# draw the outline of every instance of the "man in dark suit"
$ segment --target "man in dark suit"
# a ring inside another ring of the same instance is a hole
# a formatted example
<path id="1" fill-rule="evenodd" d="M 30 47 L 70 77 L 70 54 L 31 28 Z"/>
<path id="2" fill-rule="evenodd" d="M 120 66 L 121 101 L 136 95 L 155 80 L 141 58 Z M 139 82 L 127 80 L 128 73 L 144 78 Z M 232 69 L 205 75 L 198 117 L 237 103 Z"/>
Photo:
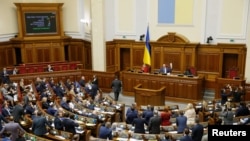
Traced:
<path id="1" fill-rule="evenodd" d="M 3 70 L 1 74 L 2 81 L 3 85 L 5 82 L 6 84 L 10 83 L 9 74 L 9 73 L 6 68 L 3 68 Z"/>
<path id="2" fill-rule="evenodd" d="M 93 75 L 93 77 L 92 84 L 96 84 L 98 89 L 99 89 L 98 83 L 98 79 L 96 75 Z"/>
<path id="3" fill-rule="evenodd" d="M 111 127 L 111 123 L 110 122 L 106 122 L 105 126 L 101 126 L 99 130 L 99 134 L 98 137 L 102 139 L 106 139 L 105 140 L 107 139 L 112 140 L 113 139 Z"/>
<path id="4" fill-rule="evenodd" d="M 80 86 L 81 84 L 81 87 L 85 87 L 85 77 L 83 75 L 79 81 Z"/>
<path id="5" fill-rule="evenodd" d="M 61 98 L 64 97 L 64 96 L 66 93 L 65 89 L 63 88 L 62 84 L 59 83 L 59 84 L 54 87 L 54 89 L 53 89 L 56 95 L 57 96 Z"/>
<path id="6" fill-rule="evenodd" d="M 132 122 L 133 122 L 136 117 L 137 119 L 138 111 L 134 108 L 136 107 L 130 107 L 130 111 L 126 113 L 126 123 L 128 124 L 132 124 Z"/>
<path id="7" fill-rule="evenodd" d="M 33 120 L 32 125 L 32 131 L 35 135 L 40 136 L 44 135 L 48 132 L 46 126 L 46 125 L 51 128 L 52 128 L 48 121 L 47 120 L 43 115 L 42 117 L 42 113 L 43 112 L 39 111 L 38 110 L 37 115 Z"/>
<path id="8" fill-rule="evenodd" d="M 57 111 L 56 106 L 55 104 L 51 104 L 47 110 L 47 113 L 53 116 L 54 116 Z"/>
<path id="9" fill-rule="evenodd" d="M 120 90 L 121 92 L 122 82 L 118 79 L 117 75 L 113 81 L 112 80 L 111 87 L 114 93 L 115 101 L 118 101 Z"/>
<path id="10" fill-rule="evenodd" d="M 16 141 L 17 137 L 18 139 L 19 133 L 20 131 L 24 133 L 27 132 L 18 124 L 20 123 L 15 123 L 13 120 L 13 119 L 12 115 L 9 119 L 10 122 L 6 124 L 5 125 L 0 132 L 0 134 L 1 134 L 6 131 L 11 133 L 10 139 L 12 140 L 10 141 Z"/>
<path id="11" fill-rule="evenodd" d="M 8 103 L 4 103 L 2 111 L 2 116 L 6 118 L 10 117 L 11 115 L 12 110 L 9 108 L 9 104 Z M 0 128 L 0 130 L 1 130 L 1 129 Z"/>
<path id="12" fill-rule="evenodd" d="M 92 83 L 91 86 L 90 95 L 92 99 L 93 100 L 94 100 L 96 95 L 97 95 L 98 91 L 98 87 L 97 84 Z"/>
<path id="13" fill-rule="evenodd" d="M 204 131 L 204 129 L 203 124 L 202 126 L 199 122 L 199 118 L 196 118 L 195 120 L 195 124 L 191 130 L 192 130 L 191 136 L 193 140 L 194 141 L 201 141 Z"/>
<path id="14" fill-rule="evenodd" d="M 180 141 L 193 141 L 191 136 L 190 135 L 189 136 L 190 132 L 188 128 L 185 128 L 183 133 L 185 134 L 180 138 Z"/>
<path id="15" fill-rule="evenodd" d="M 143 113 L 142 117 L 145 118 L 146 122 L 147 126 L 148 125 L 150 118 L 154 116 L 153 110 L 154 110 L 153 106 L 149 105 L 148 105 L 146 110 L 144 111 L 143 112 Z"/>
<path id="16" fill-rule="evenodd" d="M 29 103 L 25 108 L 25 113 L 30 115 L 32 118 L 32 120 L 35 115 L 35 108 L 33 104 L 31 103 L 33 102 L 29 102 Z"/>
<path id="17" fill-rule="evenodd" d="M 158 115 L 158 111 L 155 111 L 154 114 L 154 116 L 150 118 L 148 125 L 149 133 L 150 134 L 160 134 L 161 119 L 162 118 Z"/>
<path id="18" fill-rule="evenodd" d="M 179 115 L 180 116 L 176 117 L 176 119 L 177 133 L 183 133 L 185 128 L 187 127 L 187 118 L 188 117 L 184 116 L 184 112 L 181 110 L 180 112 L 179 110 Z"/>
<path id="19" fill-rule="evenodd" d="M 0 131 L 1 131 L 3 127 L 2 124 L 4 122 L 7 123 L 8 123 L 8 119 L 7 121 L 6 119 L 1 113 L 0 115 Z M 2 121 L 3 121 L 3 122 L 2 122 Z"/>
<path id="20" fill-rule="evenodd" d="M 79 126 L 80 125 L 73 120 L 69 118 L 71 117 L 70 116 L 68 112 L 64 113 L 64 119 L 62 121 L 64 128 L 64 130 L 70 132 L 74 134 L 76 134 L 76 132 L 75 128 Z"/>
<path id="21" fill-rule="evenodd" d="M 12 113 L 13 118 L 14 116 L 14 122 L 18 122 L 19 124 L 20 120 L 23 120 L 24 110 L 23 106 L 23 102 L 21 101 L 22 102 L 18 102 L 14 107 Z"/>
<path id="22" fill-rule="evenodd" d="M 62 119 L 63 121 L 62 115 L 63 114 L 58 112 L 56 113 L 55 114 L 54 125 L 55 129 L 59 130 L 63 130 L 63 126 Z"/>
<path id="23" fill-rule="evenodd" d="M 61 107 L 69 111 L 71 111 L 72 110 L 69 105 L 67 101 L 67 97 L 63 97 L 60 103 Z"/>
<path id="24" fill-rule="evenodd" d="M 247 106 L 246 107 L 246 103 L 243 101 L 241 101 L 239 106 L 236 110 L 235 113 L 235 117 L 244 116 L 250 115 L 250 112 Z"/>
<path id="25" fill-rule="evenodd" d="M 145 134 L 145 130 L 144 125 L 146 125 L 147 124 L 145 119 L 143 117 L 142 119 L 142 114 L 141 111 L 138 115 L 138 118 L 135 118 L 132 123 L 133 126 L 135 127 L 134 132 L 135 133 L 140 133 Z"/>

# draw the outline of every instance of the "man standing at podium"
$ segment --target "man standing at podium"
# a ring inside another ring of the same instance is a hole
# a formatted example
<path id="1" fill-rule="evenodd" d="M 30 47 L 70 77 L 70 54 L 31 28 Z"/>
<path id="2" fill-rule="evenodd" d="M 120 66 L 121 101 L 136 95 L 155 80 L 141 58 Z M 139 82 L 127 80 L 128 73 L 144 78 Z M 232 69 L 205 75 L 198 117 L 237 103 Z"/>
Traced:
<path id="1" fill-rule="evenodd" d="M 111 87 L 114 93 L 115 101 L 118 101 L 120 91 L 121 91 L 122 84 L 120 80 L 119 80 L 117 76 L 115 76 L 115 78 L 112 82 Z"/>

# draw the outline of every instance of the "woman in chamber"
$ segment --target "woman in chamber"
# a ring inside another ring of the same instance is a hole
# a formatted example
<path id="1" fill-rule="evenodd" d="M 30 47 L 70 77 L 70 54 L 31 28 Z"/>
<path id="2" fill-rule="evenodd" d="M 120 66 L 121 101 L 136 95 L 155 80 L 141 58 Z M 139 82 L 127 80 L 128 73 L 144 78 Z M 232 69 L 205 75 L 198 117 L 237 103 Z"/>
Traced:
<path id="1" fill-rule="evenodd" d="M 145 73 L 149 73 L 150 69 L 149 65 L 145 64 L 143 64 L 141 68 L 141 71 Z"/>

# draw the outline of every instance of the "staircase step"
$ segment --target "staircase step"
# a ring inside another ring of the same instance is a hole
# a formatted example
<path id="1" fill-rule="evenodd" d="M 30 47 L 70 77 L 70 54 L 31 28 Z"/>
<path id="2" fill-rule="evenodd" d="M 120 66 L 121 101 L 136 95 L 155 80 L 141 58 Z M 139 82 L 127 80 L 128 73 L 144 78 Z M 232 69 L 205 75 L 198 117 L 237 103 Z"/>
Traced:
<path id="1" fill-rule="evenodd" d="M 206 89 L 204 93 L 203 99 L 206 100 L 213 100 L 215 95 L 215 91 L 211 89 Z"/>

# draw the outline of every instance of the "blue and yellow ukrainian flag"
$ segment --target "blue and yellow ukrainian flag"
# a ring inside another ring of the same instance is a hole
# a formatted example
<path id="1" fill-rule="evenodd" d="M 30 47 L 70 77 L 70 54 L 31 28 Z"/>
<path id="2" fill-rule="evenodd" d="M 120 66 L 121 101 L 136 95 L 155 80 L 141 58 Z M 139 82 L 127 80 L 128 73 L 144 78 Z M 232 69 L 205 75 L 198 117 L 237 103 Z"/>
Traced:
<path id="1" fill-rule="evenodd" d="M 151 65 L 151 47 L 149 41 L 150 43 L 149 32 L 149 27 L 147 27 L 146 39 L 145 44 L 144 52 L 143 63 L 149 65 Z"/>

